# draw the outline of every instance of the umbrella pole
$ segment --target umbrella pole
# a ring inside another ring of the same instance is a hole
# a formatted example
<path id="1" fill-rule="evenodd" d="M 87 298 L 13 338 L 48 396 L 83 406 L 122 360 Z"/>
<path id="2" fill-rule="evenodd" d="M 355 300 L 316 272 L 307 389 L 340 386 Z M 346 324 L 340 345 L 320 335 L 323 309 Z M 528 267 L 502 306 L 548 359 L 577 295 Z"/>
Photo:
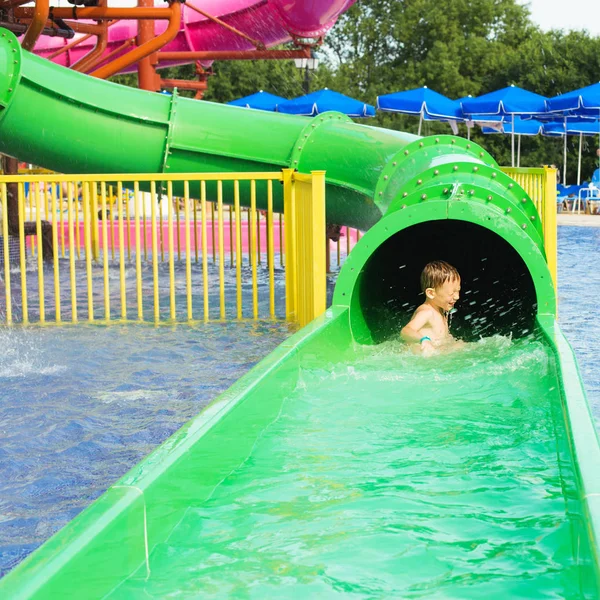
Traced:
<path id="1" fill-rule="evenodd" d="M 518 141 L 517 148 L 517 167 L 520 167 L 520 163 L 521 147 L 521 135 L 518 135 L 517 137 Z"/>
<path id="2" fill-rule="evenodd" d="M 421 110 L 420 115 L 418 130 L 418 134 L 420 137 L 421 133 L 422 126 L 423 120 L 423 110 Z"/>
<path id="3" fill-rule="evenodd" d="M 579 186 L 581 182 L 581 173 L 582 151 L 582 143 L 583 133 L 580 133 L 579 145 L 578 162 L 578 164 L 577 185 Z"/>
<path id="4" fill-rule="evenodd" d="M 471 129 L 467 121 L 466 128 L 467 126 L 467 140 L 470 141 L 470 137 Z"/>
<path id="5" fill-rule="evenodd" d="M 515 168 L 515 159 L 514 128 L 514 114 L 512 114 L 512 118 L 511 139 L 511 166 Z"/>
<path id="6" fill-rule="evenodd" d="M 563 161 L 563 185 L 567 186 L 567 131 L 566 133 L 567 127 L 567 120 L 565 116 L 564 123 L 564 138 Z"/>

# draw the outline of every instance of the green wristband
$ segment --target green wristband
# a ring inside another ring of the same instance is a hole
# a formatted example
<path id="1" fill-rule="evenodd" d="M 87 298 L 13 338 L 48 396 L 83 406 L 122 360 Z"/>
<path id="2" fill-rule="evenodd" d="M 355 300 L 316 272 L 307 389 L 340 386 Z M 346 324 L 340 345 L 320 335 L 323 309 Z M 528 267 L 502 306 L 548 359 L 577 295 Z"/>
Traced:
<path id="1" fill-rule="evenodd" d="M 431 338 L 427 336 L 425 336 L 421 338 L 419 342 L 421 344 L 425 341 L 430 341 L 431 343 Z"/>

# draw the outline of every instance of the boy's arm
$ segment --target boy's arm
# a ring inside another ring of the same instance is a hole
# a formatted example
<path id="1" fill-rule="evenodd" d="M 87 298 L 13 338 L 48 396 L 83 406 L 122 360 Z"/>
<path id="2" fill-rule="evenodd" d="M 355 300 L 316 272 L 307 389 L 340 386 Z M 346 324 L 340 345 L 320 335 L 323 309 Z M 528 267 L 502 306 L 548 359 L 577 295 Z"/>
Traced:
<path id="1" fill-rule="evenodd" d="M 429 321 L 429 310 L 425 307 L 419 307 L 415 312 L 411 320 L 401 331 L 401 336 L 404 341 L 411 343 L 420 343 L 422 336 L 420 331 Z"/>

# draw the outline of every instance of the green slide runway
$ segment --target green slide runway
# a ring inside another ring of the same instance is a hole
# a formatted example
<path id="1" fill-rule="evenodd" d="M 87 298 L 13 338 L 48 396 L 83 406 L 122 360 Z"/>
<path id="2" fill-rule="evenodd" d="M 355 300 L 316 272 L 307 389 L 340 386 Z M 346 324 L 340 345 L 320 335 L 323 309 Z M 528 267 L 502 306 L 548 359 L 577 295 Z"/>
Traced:
<path id="1" fill-rule="evenodd" d="M 328 312 L 295 334 L 0 581 L 1 598 L 474 598 L 598 598 L 599 575 L 600 501 L 600 449 L 572 351 L 557 325 L 555 297 L 536 210 L 521 188 L 500 172 L 494 160 L 478 146 L 456 136 L 424 138 L 355 124 L 332 112 L 319 121 L 258 112 L 131 90 L 68 71 L 22 51 L 12 33 L 0 32 L 0 151 L 66 172 L 252 171 L 286 167 L 327 170 L 328 220 L 369 229 L 343 265 Z M 419 301 L 418 276 L 424 264 L 437 257 L 450 261 L 461 272 L 463 295 L 451 329 L 468 342 L 462 351 L 427 359 L 412 355 L 398 340 L 398 331 Z"/>

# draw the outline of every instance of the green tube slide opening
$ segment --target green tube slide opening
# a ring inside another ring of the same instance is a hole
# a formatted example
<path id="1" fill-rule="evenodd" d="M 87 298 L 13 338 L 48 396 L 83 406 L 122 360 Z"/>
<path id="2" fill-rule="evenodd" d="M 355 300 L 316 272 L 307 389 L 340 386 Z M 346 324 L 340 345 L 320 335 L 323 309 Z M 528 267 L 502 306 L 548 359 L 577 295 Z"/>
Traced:
<path id="1" fill-rule="evenodd" d="M 455 266 L 461 275 L 462 291 L 457 313 L 453 318 L 453 331 L 462 338 L 470 341 L 494 334 L 520 337 L 533 333 L 537 315 L 556 315 L 554 286 L 547 265 L 535 215 L 528 210 L 530 201 L 517 186 L 502 180 L 502 174 L 492 165 L 475 166 L 454 156 L 452 161 L 427 170 L 420 170 L 417 181 L 401 172 L 396 178 L 393 195 L 387 198 L 387 213 L 360 241 L 342 268 L 335 290 L 334 303 L 348 307 L 353 336 L 361 343 L 377 343 L 397 335 L 412 313 L 425 300 L 419 287 L 419 277 L 424 265 L 433 260 L 444 260 Z M 481 149 L 470 144 L 474 152 Z"/>

